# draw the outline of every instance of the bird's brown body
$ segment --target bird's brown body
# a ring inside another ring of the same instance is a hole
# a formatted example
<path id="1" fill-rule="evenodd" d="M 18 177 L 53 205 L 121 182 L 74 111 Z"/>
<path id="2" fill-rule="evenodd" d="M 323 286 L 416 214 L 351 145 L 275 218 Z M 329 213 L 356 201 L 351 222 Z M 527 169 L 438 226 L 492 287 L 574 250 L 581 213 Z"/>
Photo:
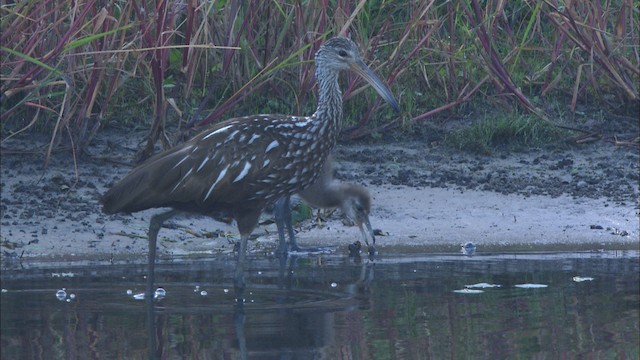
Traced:
<path id="1" fill-rule="evenodd" d="M 104 195 L 104 213 L 135 212 L 151 208 L 168 207 L 183 211 L 207 214 L 229 211 L 237 221 L 237 215 L 255 213 L 256 221 L 263 209 L 281 197 L 306 188 L 315 182 L 319 174 L 314 168 L 322 168 L 328 153 L 335 143 L 336 123 L 324 127 L 312 117 L 297 117 L 268 115 L 260 115 L 244 118 L 233 119 L 220 123 L 183 144 L 151 158 L 142 165 L 136 168 Z M 321 141 L 326 136 L 334 137 L 334 141 Z M 252 132 L 252 128 L 259 129 L 259 136 Z"/>
<path id="2" fill-rule="evenodd" d="M 398 105 L 390 92 L 360 59 L 357 48 L 351 40 L 337 37 L 326 41 L 316 54 L 316 76 L 319 89 L 317 112 L 310 116 L 270 115 L 256 115 L 232 119 L 217 124 L 186 142 L 151 158 L 134 169 L 102 197 L 104 213 L 134 212 L 152 208 L 170 207 L 175 210 L 156 215 L 151 220 L 149 234 L 150 245 L 149 262 L 150 280 L 153 275 L 157 234 L 163 222 L 179 211 L 207 214 L 228 213 L 236 220 L 241 236 L 238 264 L 236 271 L 236 285 L 242 285 L 243 260 L 248 238 L 256 226 L 261 212 L 280 198 L 302 191 L 312 185 L 321 173 L 325 161 L 336 142 L 342 119 L 342 101 L 338 81 L 339 71 L 351 69 L 363 76 L 397 111 Z"/>

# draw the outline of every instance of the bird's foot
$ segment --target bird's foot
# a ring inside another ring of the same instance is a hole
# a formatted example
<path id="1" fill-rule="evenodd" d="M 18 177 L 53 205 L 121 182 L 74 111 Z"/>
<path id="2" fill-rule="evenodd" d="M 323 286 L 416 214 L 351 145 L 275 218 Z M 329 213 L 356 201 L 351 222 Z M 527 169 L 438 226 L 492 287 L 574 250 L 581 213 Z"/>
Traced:
<path id="1" fill-rule="evenodd" d="M 236 302 L 240 303 L 244 303 L 245 299 L 244 298 L 245 286 L 244 282 L 239 283 L 236 281 L 234 281 L 234 293 L 236 301 Z"/>
<path id="2" fill-rule="evenodd" d="M 373 259 L 378 253 L 377 249 L 373 246 L 368 246 L 368 254 L 370 259 Z"/>
<path id="3" fill-rule="evenodd" d="M 286 243 L 280 243 L 277 247 L 275 253 L 279 258 L 286 257 L 288 254 L 288 247 Z"/>

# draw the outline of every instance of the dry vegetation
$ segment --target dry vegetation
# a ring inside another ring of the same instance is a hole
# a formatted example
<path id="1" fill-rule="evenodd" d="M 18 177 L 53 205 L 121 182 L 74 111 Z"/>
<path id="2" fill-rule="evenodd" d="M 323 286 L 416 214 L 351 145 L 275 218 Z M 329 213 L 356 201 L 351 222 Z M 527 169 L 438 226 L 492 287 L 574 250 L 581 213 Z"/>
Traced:
<path id="1" fill-rule="evenodd" d="M 638 2 L 633 0 L 605 1 L 461 0 L 371 1 L 216 1 L 155 1 L 81 0 L 73 2 L 46 0 L 1 2 L 1 118 L 3 142 L 21 132 L 38 131 L 52 134 L 47 154 L 56 149 L 82 149 L 106 124 L 149 128 L 149 138 L 143 156 L 149 155 L 158 139 L 167 140 L 166 126 L 179 132 L 233 116 L 258 112 L 303 113 L 313 111 L 314 95 L 313 55 L 324 38 L 345 33 L 360 44 L 366 59 L 390 86 L 399 99 L 405 113 L 395 118 L 370 91 L 346 103 L 347 136 L 354 138 L 427 119 L 437 114 L 448 116 L 469 103 L 529 112 L 538 121 L 556 121 L 557 113 L 573 114 L 579 104 L 595 105 L 613 113 L 635 113 L 639 103 L 638 84 L 640 73 Z M 355 77 L 349 77 L 344 86 L 345 100 L 362 91 L 365 85 Z"/>

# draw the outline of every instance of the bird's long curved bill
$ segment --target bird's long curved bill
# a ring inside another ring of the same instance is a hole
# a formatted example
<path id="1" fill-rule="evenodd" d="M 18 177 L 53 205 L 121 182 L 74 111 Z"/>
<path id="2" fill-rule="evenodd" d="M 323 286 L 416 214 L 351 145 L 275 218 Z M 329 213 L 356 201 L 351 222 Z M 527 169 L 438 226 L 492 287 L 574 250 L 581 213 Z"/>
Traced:
<path id="1" fill-rule="evenodd" d="M 365 64 L 361 60 L 357 60 L 357 61 L 351 64 L 351 68 L 357 73 L 361 76 L 379 93 L 382 98 L 390 104 L 397 113 L 399 113 L 400 109 L 399 105 L 391 92 L 387 87 L 375 73 Z"/>
<path id="2" fill-rule="evenodd" d="M 362 223 L 358 223 L 358 225 L 362 234 L 365 244 L 370 245 L 375 245 L 375 234 L 370 223 L 368 216 L 367 216 L 363 219 Z M 371 243 L 368 242 L 369 238 L 371 241 Z"/>

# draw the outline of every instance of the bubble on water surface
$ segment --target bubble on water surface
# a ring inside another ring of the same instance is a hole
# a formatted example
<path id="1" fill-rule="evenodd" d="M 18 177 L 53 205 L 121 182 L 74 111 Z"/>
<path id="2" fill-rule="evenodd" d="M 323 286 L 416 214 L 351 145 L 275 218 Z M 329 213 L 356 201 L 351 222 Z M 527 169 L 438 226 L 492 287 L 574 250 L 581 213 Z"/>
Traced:
<path id="1" fill-rule="evenodd" d="M 460 250 L 463 255 L 470 256 L 475 254 L 477 248 L 475 244 L 472 242 L 466 242 L 465 244 L 461 244 L 461 250 Z"/>
<path id="2" fill-rule="evenodd" d="M 61 273 L 51 273 L 51 276 L 54 277 L 73 277 L 76 275 L 72 272 L 63 272 Z"/>
<path id="3" fill-rule="evenodd" d="M 130 289 L 127 289 L 126 292 L 127 295 L 132 295 L 133 293 L 134 292 Z"/>
<path id="4" fill-rule="evenodd" d="M 338 285 L 337 283 L 333 282 L 332 281 L 331 286 L 332 288 L 336 288 Z"/>
<path id="5" fill-rule="evenodd" d="M 154 294 L 154 298 L 156 299 L 160 299 L 165 297 L 166 295 L 166 291 L 164 288 L 160 287 L 158 288 L 157 288 Z"/>
<path id="6" fill-rule="evenodd" d="M 59 290 L 56 293 L 56 298 L 61 301 L 63 301 L 66 297 L 67 295 L 65 290 L 64 288 Z"/>
<path id="7" fill-rule="evenodd" d="M 455 293 L 468 294 L 479 294 L 484 292 L 485 291 L 481 290 L 465 288 L 466 289 L 460 289 L 452 291 Z"/>
<path id="8" fill-rule="evenodd" d="M 209 294 L 208 293 L 206 290 L 202 290 L 200 293 L 201 296 L 205 296 Z"/>
<path id="9" fill-rule="evenodd" d="M 502 286 L 498 284 L 480 283 L 476 283 L 478 284 L 466 285 L 464 286 L 467 288 L 481 288 L 479 289 L 486 288 L 495 288 L 500 287 Z"/>
<path id="10" fill-rule="evenodd" d="M 518 284 L 514 286 L 518 288 L 532 289 L 541 288 L 545 288 L 549 286 L 545 284 L 527 283 L 523 283 L 525 284 Z"/>

